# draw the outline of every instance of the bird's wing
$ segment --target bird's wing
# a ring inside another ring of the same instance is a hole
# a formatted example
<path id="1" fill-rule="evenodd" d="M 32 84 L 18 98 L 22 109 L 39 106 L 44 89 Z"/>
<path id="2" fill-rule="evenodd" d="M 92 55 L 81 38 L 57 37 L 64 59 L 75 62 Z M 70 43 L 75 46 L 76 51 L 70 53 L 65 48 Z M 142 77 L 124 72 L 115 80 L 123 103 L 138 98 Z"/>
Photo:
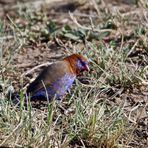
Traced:
<path id="1" fill-rule="evenodd" d="M 48 66 L 44 69 L 43 70 L 35 80 L 31 83 L 27 89 L 27 93 L 33 93 L 41 89 L 42 87 L 43 89 L 45 84 L 46 87 L 51 85 L 53 83 L 58 79 L 64 75 L 66 73 L 70 71 L 69 65 L 66 62 L 62 61 L 58 61 L 60 62 L 56 62 Z"/>

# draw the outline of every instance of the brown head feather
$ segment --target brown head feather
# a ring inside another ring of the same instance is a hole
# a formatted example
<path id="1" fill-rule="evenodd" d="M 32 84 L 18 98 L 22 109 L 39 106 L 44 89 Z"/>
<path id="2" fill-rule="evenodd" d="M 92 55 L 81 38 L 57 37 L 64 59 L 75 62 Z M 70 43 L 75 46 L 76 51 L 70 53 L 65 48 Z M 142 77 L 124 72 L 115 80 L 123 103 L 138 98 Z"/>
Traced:
<path id="1" fill-rule="evenodd" d="M 76 62 L 79 58 L 80 59 L 85 62 L 87 62 L 87 59 L 81 55 L 77 54 L 73 54 L 69 56 L 64 58 L 63 60 L 69 63 L 71 73 L 78 75 L 80 72 L 80 71 L 76 66 Z"/>

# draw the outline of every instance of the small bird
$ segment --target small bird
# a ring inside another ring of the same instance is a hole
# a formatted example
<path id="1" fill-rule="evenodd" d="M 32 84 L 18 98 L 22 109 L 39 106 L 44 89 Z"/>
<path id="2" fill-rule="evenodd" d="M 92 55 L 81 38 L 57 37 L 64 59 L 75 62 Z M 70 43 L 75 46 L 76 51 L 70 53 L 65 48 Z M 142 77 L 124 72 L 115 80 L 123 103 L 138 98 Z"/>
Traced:
<path id="1" fill-rule="evenodd" d="M 55 99 L 60 100 L 60 97 L 64 95 L 66 92 L 66 91 L 70 89 L 73 83 L 76 78 L 76 76 L 80 74 L 80 72 L 85 71 L 89 71 L 88 62 L 86 58 L 81 55 L 77 54 L 73 54 L 69 56 L 64 58 L 63 60 L 56 62 L 46 67 L 32 83 L 28 86 L 27 91 L 27 95 L 31 97 L 31 99 L 44 99 L 48 97 L 49 99 L 55 97 Z"/>

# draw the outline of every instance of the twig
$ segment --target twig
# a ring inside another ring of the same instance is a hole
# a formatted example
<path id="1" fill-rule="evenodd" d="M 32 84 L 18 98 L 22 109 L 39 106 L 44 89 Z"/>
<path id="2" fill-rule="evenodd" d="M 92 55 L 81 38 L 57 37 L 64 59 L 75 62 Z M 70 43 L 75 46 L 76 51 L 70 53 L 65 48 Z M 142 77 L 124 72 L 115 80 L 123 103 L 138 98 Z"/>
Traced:
<path id="1" fill-rule="evenodd" d="M 133 46 L 129 52 L 128 52 L 126 57 L 128 57 L 133 51 L 139 42 L 139 39 L 138 39 Z"/>
<path id="2" fill-rule="evenodd" d="M 100 13 L 96 0 L 92 0 L 92 2 L 94 6 L 94 7 L 96 10 L 99 16 Z"/>
<path id="3" fill-rule="evenodd" d="M 17 128 L 13 128 L 15 129 L 7 136 L 8 137 L 1 142 L 3 143 L 0 143 L 0 147 L 4 146 L 5 142 L 15 133 L 16 133 L 16 132 L 22 125 L 23 124 L 22 121 L 15 127 Z"/>
<path id="4" fill-rule="evenodd" d="M 128 17 L 129 15 L 133 15 L 137 14 L 138 15 L 142 13 L 142 12 L 146 14 L 148 13 L 146 10 L 141 9 L 137 9 L 132 11 L 131 11 L 121 14 L 122 17 Z"/>
<path id="5" fill-rule="evenodd" d="M 122 51 L 124 41 L 124 37 L 123 33 L 119 28 L 119 32 L 121 33 L 121 42 L 120 47 L 120 51 Z"/>
<path id="6" fill-rule="evenodd" d="M 133 122 L 134 126 L 133 124 L 133 128 L 131 132 L 130 131 L 130 135 L 128 135 L 129 137 L 126 143 L 126 145 L 128 145 L 130 141 L 133 137 L 133 134 L 135 130 L 138 126 L 138 124 L 141 118 L 140 118 L 143 112 L 146 108 L 148 104 L 146 103 L 140 113 L 136 120 L 136 121 Z M 135 111 L 135 106 L 134 109 Z M 139 106 L 138 105 L 138 107 L 139 107 Z M 133 112 L 133 109 L 132 110 Z M 130 113 L 131 115 L 131 112 Z M 130 119 L 130 121 L 131 121 L 131 120 Z"/>
<path id="7" fill-rule="evenodd" d="M 21 77 L 23 77 L 30 73 L 31 73 L 35 70 L 41 67 L 51 65 L 53 63 L 49 62 L 46 62 L 48 63 L 44 63 L 34 67 L 21 75 Z"/>
<path id="8" fill-rule="evenodd" d="M 15 10 L 16 9 L 28 7 L 33 6 L 36 8 L 37 8 L 43 4 L 48 5 L 49 8 L 54 7 L 52 6 L 56 3 L 59 3 L 63 0 L 50 0 L 42 1 L 44 0 L 39 0 L 37 1 L 33 1 L 35 2 L 30 1 L 23 3 L 22 3 L 11 5 L 11 8 L 10 5 L 7 5 L 2 8 L 0 8 L 0 12 L 2 12 L 7 10 L 11 11 L 9 10 Z M 30 10 L 32 10 L 31 8 Z"/>
<path id="9" fill-rule="evenodd" d="M 1 37 L 0 36 L 0 40 L 10 40 L 15 38 L 14 35 L 9 35 Z M 25 33 L 22 33 L 22 35 L 18 34 L 16 34 L 18 38 L 19 36 L 19 38 L 22 37 L 22 38 L 27 36 L 26 35 Z"/>
<path id="10" fill-rule="evenodd" d="M 66 53 L 71 54 L 70 50 L 68 50 L 68 49 L 65 45 L 59 38 L 55 37 L 55 40 L 57 44 L 65 49 Z"/>
<path id="11" fill-rule="evenodd" d="M 18 64 L 13 66 L 14 68 L 18 67 L 16 68 L 21 68 L 28 67 L 33 65 L 33 63 L 29 63 L 25 64 Z"/>
<path id="12" fill-rule="evenodd" d="M 88 30 L 92 30 L 92 27 L 89 27 L 83 26 L 80 24 L 79 24 L 77 20 L 71 12 L 69 12 L 70 17 L 77 26 L 83 29 Z M 114 32 L 114 30 L 112 29 L 101 29 L 93 28 L 93 31 L 102 32 Z"/>

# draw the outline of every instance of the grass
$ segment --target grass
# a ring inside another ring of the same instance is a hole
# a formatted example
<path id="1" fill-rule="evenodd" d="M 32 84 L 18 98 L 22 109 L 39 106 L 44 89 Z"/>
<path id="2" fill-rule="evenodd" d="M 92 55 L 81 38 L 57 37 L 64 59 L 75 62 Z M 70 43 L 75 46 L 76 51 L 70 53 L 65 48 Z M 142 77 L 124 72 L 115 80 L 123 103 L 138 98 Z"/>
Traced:
<path id="1" fill-rule="evenodd" d="M 134 14 L 122 13 L 112 14 L 105 15 L 113 6 L 102 10 L 103 2 L 97 7 L 93 5 L 88 9 L 87 3 L 84 7 L 77 8 L 81 13 L 92 10 L 95 14 L 91 17 L 86 17 L 77 20 L 74 16 L 70 15 L 72 20 L 68 20 L 68 23 L 63 23 L 59 21 L 59 17 L 54 10 L 54 16 L 48 17 L 49 14 L 53 12 L 44 8 L 39 8 L 35 11 L 29 11 L 30 8 L 15 10 L 16 15 L 14 18 L 8 15 L 6 21 L 1 21 L 0 30 L 0 40 L 1 44 L 0 53 L 0 73 L 0 141 L 0 147 L 84 147 L 99 147 L 103 148 L 122 147 L 146 147 L 147 139 L 146 131 L 147 118 L 147 82 L 148 70 L 147 66 L 148 62 L 148 56 L 147 52 L 148 47 L 147 42 L 148 38 L 146 17 L 142 14 L 140 19 L 137 17 L 137 11 L 139 12 L 147 7 L 147 2 L 138 0 L 133 7 L 137 5 L 137 10 L 136 12 L 131 10 Z M 35 102 L 36 106 L 29 99 L 26 106 L 24 102 L 24 95 L 25 91 L 24 87 L 30 80 L 34 76 L 31 74 L 21 79 L 21 74 L 38 64 L 47 61 L 49 53 L 56 57 L 58 52 L 61 56 L 75 52 L 80 53 L 89 59 L 90 72 L 78 77 L 71 90 L 62 98 L 61 104 L 66 110 L 65 112 L 61 111 L 56 101 L 43 103 L 41 102 Z M 11 99 L 10 95 L 14 88 L 20 92 L 19 94 L 20 104 L 14 104 Z M 61 18 L 68 14 L 62 13 Z M 100 23 L 98 23 L 98 16 L 100 16 Z M 123 10 L 126 10 L 126 6 Z"/>
<path id="2" fill-rule="evenodd" d="M 79 86 L 73 90 L 74 96 L 73 98 L 65 98 L 73 102 L 68 102 L 72 105 L 67 105 L 69 109 L 73 108 L 73 112 L 65 114 L 61 114 L 56 105 L 56 104 L 49 105 L 48 109 L 44 111 L 37 109 L 32 108 L 30 103 L 27 107 L 27 111 L 22 104 L 19 106 L 15 106 L 9 102 L 2 100 L 1 103 L 1 132 L 6 134 L 1 137 L 4 139 L 1 144 L 1 146 L 5 145 L 10 144 L 9 146 L 20 146 L 18 147 L 25 146 L 41 146 L 50 145 L 54 146 L 58 145 L 61 147 L 66 147 L 70 144 L 72 145 L 99 146 L 103 145 L 106 146 L 111 146 L 116 145 L 119 138 L 122 134 L 126 121 L 123 115 L 122 105 L 118 107 L 112 107 L 106 104 L 106 101 L 102 101 L 95 99 L 95 94 L 88 97 L 90 98 L 83 97 L 92 94 L 85 92 L 81 93 Z"/>

